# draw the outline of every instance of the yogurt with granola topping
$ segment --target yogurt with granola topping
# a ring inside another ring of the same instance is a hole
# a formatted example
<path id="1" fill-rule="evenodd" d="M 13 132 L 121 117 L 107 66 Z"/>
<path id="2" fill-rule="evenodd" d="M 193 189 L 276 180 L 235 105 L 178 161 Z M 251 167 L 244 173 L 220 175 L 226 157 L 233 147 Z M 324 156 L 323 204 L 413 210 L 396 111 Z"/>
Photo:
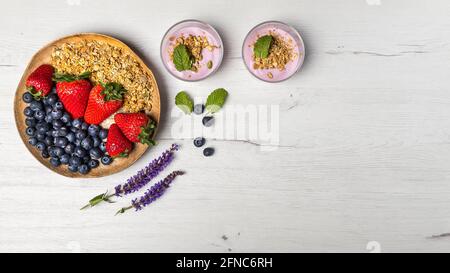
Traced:
<path id="1" fill-rule="evenodd" d="M 216 31 L 210 26 L 202 22 L 192 20 L 187 21 L 183 21 L 171 27 L 162 40 L 161 49 L 161 56 L 163 63 L 168 71 L 174 76 L 182 80 L 189 81 L 196 81 L 201 80 L 211 75 L 217 70 L 221 63 L 223 55 L 223 45 L 220 37 Z M 180 64 L 176 63 L 181 59 L 187 61 Z M 177 51 L 182 46 L 181 54 Z"/>
<path id="2" fill-rule="evenodd" d="M 256 77 L 264 81 L 271 82 L 279 82 L 287 79 L 297 72 L 303 64 L 305 51 L 304 45 L 300 36 L 296 30 L 289 26 L 279 22 L 266 22 L 257 26 L 250 31 L 244 41 L 242 52 L 244 61 L 248 70 Z M 255 55 L 255 45 L 260 38 L 266 36 L 271 36 L 267 57 L 262 58 Z"/>

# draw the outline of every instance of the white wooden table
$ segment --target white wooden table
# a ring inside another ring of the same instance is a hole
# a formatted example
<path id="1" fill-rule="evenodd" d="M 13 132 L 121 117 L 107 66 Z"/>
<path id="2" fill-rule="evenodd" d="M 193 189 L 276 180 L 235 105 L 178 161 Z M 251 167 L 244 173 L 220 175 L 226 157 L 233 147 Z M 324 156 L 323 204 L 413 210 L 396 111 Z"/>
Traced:
<path id="1" fill-rule="evenodd" d="M 450 251 L 450 238 L 443 237 L 432 239 L 427 237 L 450 232 L 450 1 L 388 0 L 308 1 L 304 0 L 256 1 L 225 1 L 221 0 L 195 1 L 113 1 L 101 0 L 33 1 L 15 0 L 2 4 L 0 19 L 0 206 L 0 251 L 100 252 L 158 252 L 162 251 L 249 252 L 291 252 Z M 23 145 L 15 128 L 12 103 L 16 86 L 28 61 L 37 50 L 51 40 L 76 32 L 99 32 L 122 39 L 136 50 L 155 72 L 161 90 L 163 109 L 157 147 L 124 172 L 104 178 L 73 180 L 52 173 L 35 160 Z M 231 93 L 227 106 L 274 105 L 279 107 L 279 144 L 266 147 L 244 138 L 208 140 L 208 144 L 216 148 L 214 157 L 205 159 L 191 141 L 171 132 L 178 118 L 172 99 L 179 90 L 186 90 L 200 99 L 216 87 L 224 87 Z M 219 73 L 204 81 L 189 84 L 175 79 L 164 70 L 159 55 L 160 41 L 164 33 L 173 23 L 186 18 L 195 18 L 208 22 L 217 28 L 225 43 L 225 58 Z M 241 58 L 241 44 L 248 30 L 260 22 L 275 19 L 291 24 L 301 32 L 307 46 L 307 57 L 303 69 L 293 78 L 278 85 L 260 82 L 247 72 Z M 85 211 L 78 210 L 89 198 L 122 182 L 174 142 L 183 146 L 169 170 L 182 169 L 188 173 L 178 179 L 164 197 L 143 211 L 114 217 L 114 211 L 130 202 L 130 198 L 119 199 L 119 203 Z"/>

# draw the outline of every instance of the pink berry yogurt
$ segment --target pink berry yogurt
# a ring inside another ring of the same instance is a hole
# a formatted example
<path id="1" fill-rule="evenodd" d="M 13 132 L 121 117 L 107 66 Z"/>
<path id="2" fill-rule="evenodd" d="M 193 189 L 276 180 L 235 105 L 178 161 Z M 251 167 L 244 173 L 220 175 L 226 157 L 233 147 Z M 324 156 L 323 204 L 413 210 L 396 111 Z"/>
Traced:
<path id="1" fill-rule="evenodd" d="M 212 74 L 216 72 L 222 61 L 223 55 L 223 45 L 220 37 L 216 30 L 206 23 L 194 20 L 186 20 L 178 23 L 171 27 L 164 36 L 161 45 L 161 55 L 162 61 L 167 70 L 174 76 L 179 79 L 187 81 L 196 81 L 204 79 Z M 202 51 L 203 58 L 199 63 L 199 67 L 198 71 L 193 71 L 189 70 L 179 71 L 175 68 L 173 61 L 170 56 L 175 46 L 176 37 L 177 38 L 181 36 L 188 37 L 189 35 L 198 36 L 203 36 L 207 38 L 209 43 L 215 46 L 211 51 L 205 48 Z M 208 62 L 213 66 L 208 69 Z"/>
<path id="2" fill-rule="evenodd" d="M 253 28 L 247 35 L 244 41 L 242 51 L 242 57 L 247 68 L 250 72 L 252 74 L 259 79 L 269 82 L 279 82 L 287 79 L 297 72 L 303 64 L 305 53 L 305 48 L 302 39 L 297 31 L 293 28 L 283 23 L 274 21 L 262 23 Z M 280 70 L 276 68 L 270 69 L 254 69 L 253 47 L 258 38 L 265 35 L 269 35 L 269 34 L 278 36 L 282 38 L 287 42 L 292 43 L 293 47 L 293 52 L 296 57 L 291 61 L 287 63 L 284 70 Z"/>

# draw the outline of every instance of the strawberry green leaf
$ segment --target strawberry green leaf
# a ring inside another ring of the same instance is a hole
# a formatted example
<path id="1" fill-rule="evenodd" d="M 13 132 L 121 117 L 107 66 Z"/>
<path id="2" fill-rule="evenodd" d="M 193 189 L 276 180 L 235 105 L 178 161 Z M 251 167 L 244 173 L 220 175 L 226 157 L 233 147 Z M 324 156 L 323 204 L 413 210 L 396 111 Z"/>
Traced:
<path id="1" fill-rule="evenodd" d="M 118 100 L 123 100 L 123 96 L 126 92 L 126 90 L 121 84 L 114 82 L 111 83 L 103 84 L 102 83 L 103 89 L 101 93 L 103 96 L 104 94 L 104 99 L 105 101 Z"/>
<path id="2" fill-rule="evenodd" d="M 54 73 L 52 80 L 56 82 L 71 82 L 83 79 L 87 79 L 90 77 L 91 73 L 92 72 L 86 71 L 79 75 L 66 74 L 58 73 Z"/>
<path id="3" fill-rule="evenodd" d="M 185 114 L 189 114 L 192 113 L 194 105 L 193 101 L 190 97 L 185 91 L 182 91 L 178 93 L 175 98 L 175 103 Z"/>
<path id="4" fill-rule="evenodd" d="M 214 90 L 208 97 L 206 102 L 205 107 L 208 113 L 215 113 L 219 111 L 223 106 L 228 95 L 228 93 L 225 89 L 221 88 Z"/>

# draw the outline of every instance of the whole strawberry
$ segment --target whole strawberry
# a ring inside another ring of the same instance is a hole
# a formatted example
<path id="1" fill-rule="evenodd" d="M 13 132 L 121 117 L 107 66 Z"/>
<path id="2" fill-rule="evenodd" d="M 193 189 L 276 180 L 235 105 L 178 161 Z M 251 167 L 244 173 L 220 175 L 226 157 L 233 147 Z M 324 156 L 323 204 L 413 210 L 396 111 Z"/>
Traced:
<path id="1" fill-rule="evenodd" d="M 117 124 L 112 124 L 109 129 L 108 134 L 106 145 L 106 150 L 108 154 L 112 157 L 126 157 L 132 149 L 132 142 L 129 141 L 123 134 Z"/>
<path id="2" fill-rule="evenodd" d="M 50 65 L 44 63 L 31 73 L 28 77 L 26 83 L 27 88 L 34 97 L 37 98 L 45 97 L 51 90 L 53 85 L 52 78 L 54 72 L 54 68 Z"/>
<path id="3" fill-rule="evenodd" d="M 148 117 L 145 113 L 118 113 L 113 117 L 116 123 L 123 133 L 130 141 L 134 142 L 138 142 L 149 145 L 155 145 L 155 142 L 151 139 L 155 129 L 155 122 Z"/>
<path id="4" fill-rule="evenodd" d="M 126 91 L 122 85 L 118 83 L 109 83 L 105 84 L 100 84 L 96 86 L 92 89 L 90 93 L 87 107 L 85 113 L 85 121 L 90 124 L 99 124 L 118 110 L 123 104 L 123 96 Z"/>
<path id="5" fill-rule="evenodd" d="M 89 71 L 78 76 L 63 74 L 55 74 L 54 80 L 57 81 L 56 88 L 57 94 L 64 106 L 66 110 L 71 114 L 74 119 L 82 118 L 84 115 L 88 100 L 90 91 L 92 86 L 88 79 L 90 75 Z"/>

